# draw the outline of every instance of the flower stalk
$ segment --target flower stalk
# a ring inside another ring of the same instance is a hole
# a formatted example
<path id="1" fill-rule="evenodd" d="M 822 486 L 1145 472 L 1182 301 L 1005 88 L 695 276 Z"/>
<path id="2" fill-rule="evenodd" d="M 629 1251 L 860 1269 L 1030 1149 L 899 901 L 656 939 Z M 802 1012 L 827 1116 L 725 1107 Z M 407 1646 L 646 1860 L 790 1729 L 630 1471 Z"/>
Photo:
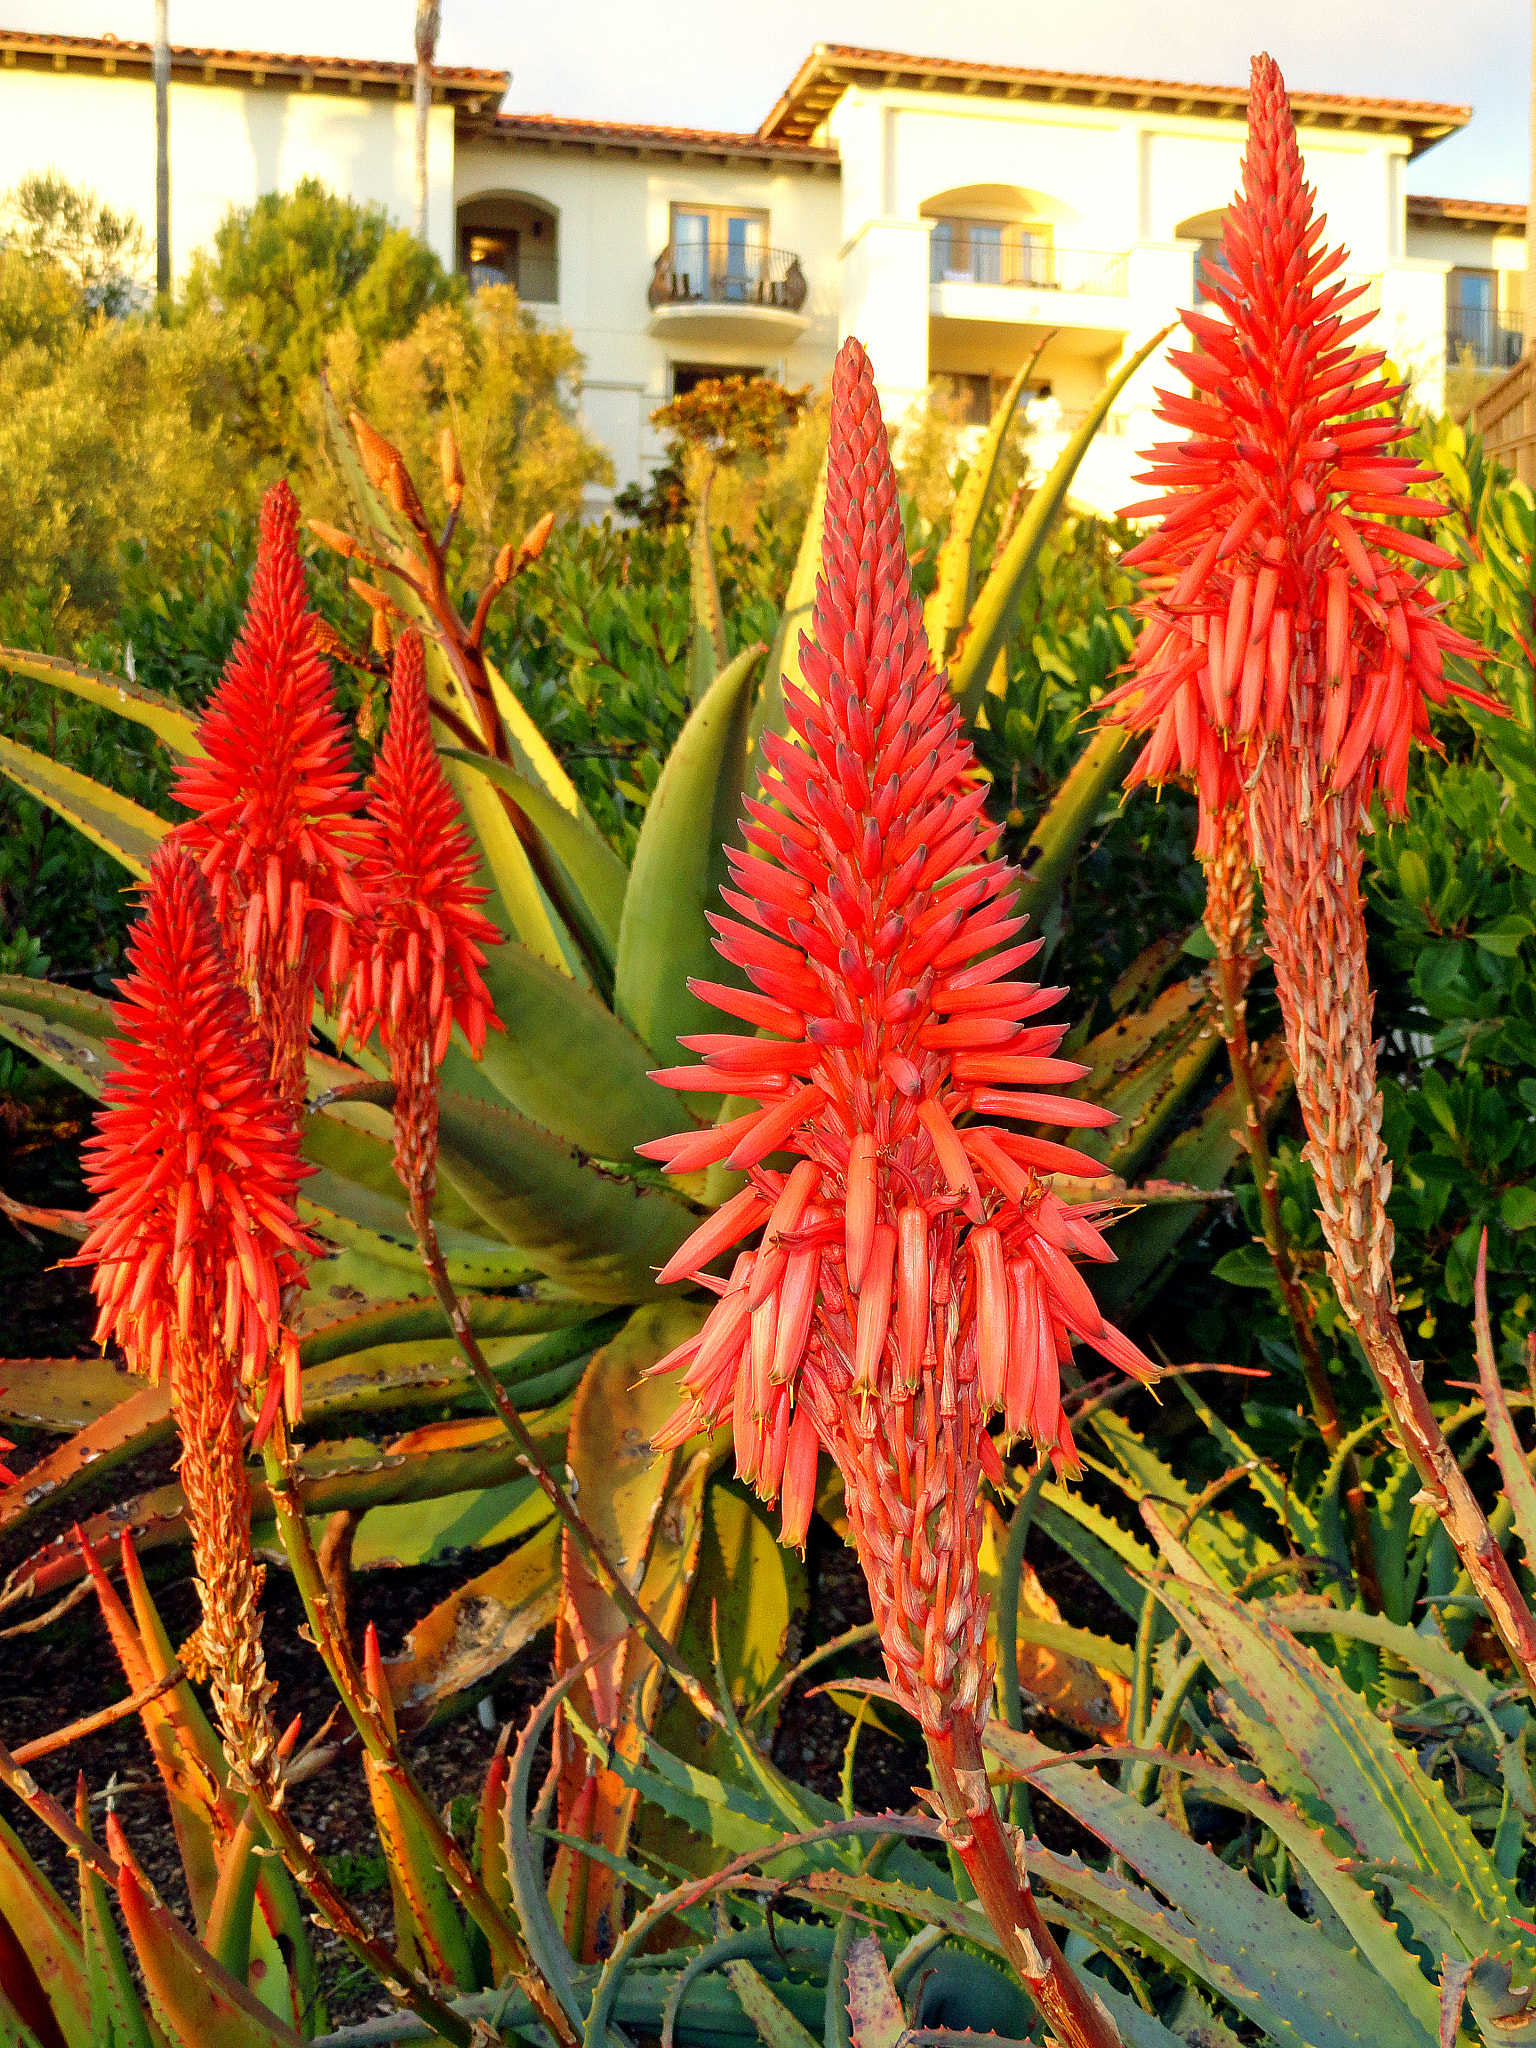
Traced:
<path id="1" fill-rule="evenodd" d="M 1325 251 L 1279 68 L 1255 58 L 1242 188 L 1227 211 L 1221 266 L 1206 265 L 1208 308 L 1183 315 L 1200 352 L 1170 355 L 1194 394 L 1160 393 L 1162 417 L 1190 438 L 1154 449 L 1148 477 L 1164 494 L 1127 510 L 1160 525 L 1130 556 L 1147 570 L 1151 591 L 1129 681 L 1115 694 L 1122 722 L 1149 734 L 1130 780 L 1192 779 L 1200 796 L 1200 855 L 1214 856 L 1222 818 L 1238 809 L 1264 883 L 1267 931 L 1334 1287 L 1411 1459 L 1526 1685 L 1536 1695 L 1536 1623 L 1442 1432 L 1398 1324 L 1392 1279 L 1391 1166 L 1382 1146 L 1359 847 L 1378 793 L 1389 816 L 1405 816 L 1411 743 L 1434 744 L 1428 711 L 1453 696 L 1496 712 L 1502 707 L 1446 671 L 1446 658 L 1476 659 L 1479 651 L 1446 623 L 1421 571 L 1455 566 L 1455 557 L 1396 521 L 1436 518 L 1445 507 L 1412 491 L 1438 479 L 1400 452 L 1402 386 L 1377 376 L 1385 357 L 1351 345 L 1370 317 L 1348 311 L 1359 290 L 1342 281 L 1346 250 Z"/>

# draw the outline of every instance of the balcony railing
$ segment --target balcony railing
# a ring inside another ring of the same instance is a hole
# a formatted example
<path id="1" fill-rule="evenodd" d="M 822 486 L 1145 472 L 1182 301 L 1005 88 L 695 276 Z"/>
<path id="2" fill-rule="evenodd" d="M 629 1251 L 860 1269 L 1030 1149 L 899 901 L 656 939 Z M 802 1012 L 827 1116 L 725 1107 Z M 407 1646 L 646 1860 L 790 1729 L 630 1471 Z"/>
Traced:
<path id="1" fill-rule="evenodd" d="M 1497 308 L 1452 305 L 1447 308 L 1447 355 L 1452 364 L 1459 362 L 1464 352 L 1470 351 L 1475 366 L 1480 369 L 1509 369 L 1520 359 L 1523 347 L 1523 333 L 1517 328 L 1506 327 Z"/>
<path id="2" fill-rule="evenodd" d="M 808 296 L 808 283 L 798 254 L 767 248 L 712 248 L 694 243 L 669 245 L 656 260 L 647 300 L 653 311 L 664 306 L 706 304 L 764 308 L 799 313 Z"/>
<path id="3" fill-rule="evenodd" d="M 939 284 L 955 282 L 1111 296 L 1126 295 L 1128 253 L 1061 247 L 1000 223 L 947 218 L 937 221 L 930 245 L 930 282 Z"/>
<path id="4" fill-rule="evenodd" d="M 554 304 L 558 302 L 558 260 L 554 257 L 531 257 L 519 253 L 509 265 L 487 261 L 470 261 L 467 266 L 467 274 L 472 294 L 489 285 L 514 284 L 521 301 L 527 304 Z"/>

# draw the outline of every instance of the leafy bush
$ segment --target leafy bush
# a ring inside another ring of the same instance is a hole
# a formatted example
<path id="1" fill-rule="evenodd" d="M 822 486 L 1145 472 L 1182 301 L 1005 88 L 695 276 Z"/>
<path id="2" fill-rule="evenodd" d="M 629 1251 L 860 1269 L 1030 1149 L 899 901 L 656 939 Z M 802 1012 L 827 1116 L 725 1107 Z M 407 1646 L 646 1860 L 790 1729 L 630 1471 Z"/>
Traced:
<path id="1" fill-rule="evenodd" d="M 217 314 L 233 322 L 243 342 L 242 392 L 250 417 L 250 446 L 262 461 L 295 461 L 307 443 L 299 411 L 305 388 L 323 367 L 327 340 L 344 325 L 355 335 L 363 360 L 369 363 L 386 343 L 408 334 L 429 307 L 463 304 L 467 287 L 405 229 L 392 225 L 383 207 L 339 197 L 308 177 L 287 194 L 265 194 L 248 208 L 231 208 L 215 232 L 213 250 L 194 252 L 184 291 L 187 311 Z"/>

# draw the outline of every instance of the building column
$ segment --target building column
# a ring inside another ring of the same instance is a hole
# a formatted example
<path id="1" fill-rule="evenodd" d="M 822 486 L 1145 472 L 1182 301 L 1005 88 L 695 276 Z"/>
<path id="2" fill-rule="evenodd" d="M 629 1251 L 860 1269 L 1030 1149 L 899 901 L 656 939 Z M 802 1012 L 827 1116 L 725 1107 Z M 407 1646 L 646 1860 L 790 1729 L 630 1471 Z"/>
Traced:
<path id="1" fill-rule="evenodd" d="M 929 275 L 931 220 L 868 219 L 844 247 L 839 339 L 857 336 L 869 353 L 884 416 L 892 432 L 912 404 L 925 401 L 928 388 Z"/>
<path id="2" fill-rule="evenodd" d="M 1447 335 L 1447 282 L 1452 266 L 1449 262 L 1429 259 L 1404 259 L 1388 265 L 1381 274 L 1378 330 L 1369 338 L 1385 347 L 1393 366 L 1410 385 L 1414 398 L 1433 414 L 1444 408 Z"/>

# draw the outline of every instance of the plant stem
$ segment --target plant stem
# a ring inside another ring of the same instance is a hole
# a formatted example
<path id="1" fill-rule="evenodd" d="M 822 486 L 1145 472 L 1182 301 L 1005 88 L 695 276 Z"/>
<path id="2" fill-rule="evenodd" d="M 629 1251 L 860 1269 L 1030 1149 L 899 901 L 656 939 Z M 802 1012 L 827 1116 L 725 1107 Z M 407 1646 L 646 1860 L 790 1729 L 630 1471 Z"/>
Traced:
<path id="1" fill-rule="evenodd" d="M 318 1648 L 332 1680 L 357 1729 L 365 1750 L 422 1830 L 437 1861 L 487 1941 L 498 1977 L 511 1974 L 560 2041 L 574 2040 L 561 2009 L 524 1948 L 419 1787 L 370 1696 L 345 1634 L 339 1629 L 300 1498 L 293 1458 L 280 1411 L 265 1451 L 269 1484 L 282 1542 Z"/>
<path id="2" fill-rule="evenodd" d="M 1119 2035 L 1103 2003 L 1094 1997 L 1068 1962 L 1040 1912 L 997 1809 L 987 1775 L 978 1731 L 972 1718 L 957 1714 L 943 1733 L 926 1732 L 935 1787 L 950 1824 L 947 1832 L 1008 1959 L 1062 2048 L 1121 2048 Z"/>
<path id="3" fill-rule="evenodd" d="M 599 1538 L 545 1464 L 523 1418 L 486 1361 L 450 1279 L 438 1243 L 428 1201 L 418 1185 L 410 1188 L 411 1213 L 422 1259 L 465 1361 L 499 1418 L 519 1447 L 530 1473 L 578 1544 L 600 1573 L 616 1606 L 636 1629 L 700 1715 L 715 1726 L 724 1726 L 720 1711 L 696 1677 L 685 1666 L 640 1603 L 625 1579 L 607 1556 Z"/>

